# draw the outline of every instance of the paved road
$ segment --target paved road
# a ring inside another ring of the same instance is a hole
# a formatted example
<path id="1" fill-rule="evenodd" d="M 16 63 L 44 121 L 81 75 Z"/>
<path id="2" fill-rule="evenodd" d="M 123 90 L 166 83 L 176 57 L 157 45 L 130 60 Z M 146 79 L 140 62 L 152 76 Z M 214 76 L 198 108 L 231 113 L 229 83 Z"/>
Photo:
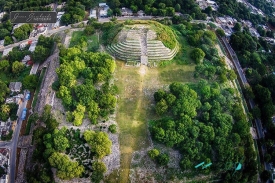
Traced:
<path id="1" fill-rule="evenodd" d="M 230 55 L 233 61 L 234 65 L 236 69 L 240 79 L 243 86 L 249 85 L 245 75 L 239 62 L 238 58 L 236 54 L 225 38 L 222 38 L 223 45 L 225 45 L 225 47 Z M 265 137 L 263 130 L 262 123 L 260 119 L 255 119 L 255 122 L 257 130 L 258 138 L 261 139 Z M 254 100 L 250 99 L 249 101 L 249 105 L 252 110 L 255 106 L 255 104 Z M 266 150 L 266 149 L 264 145 L 261 145 L 262 156 L 264 157 Z M 270 170 L 270 165 L 269 167 L 268 163 L 264 162 L 264 165 L 266 170 Z"/>
<path id="2" fill-rule="evenodd" d="M 20 114 L 17 121 L 17 124 L 13 133 L 13 137 L 12 140 L 7 142 L 3 141 L 0 142 L 0 148 L 6 148 L 10 149 L 10 159 L 9 176 L 9 181 L 10 183 L 14 183 L 15 181 L 16 164 L 16 160 L 17 146 L 19 136 L 22 123 L 21 115 L 24 108 L 26 108 L 28 100 L 24 100 L 24 101 L 20 106 L 18 115 L 19 114 Z M 26 92 L 25 91 L 24 98 L 26 94 Z"/>

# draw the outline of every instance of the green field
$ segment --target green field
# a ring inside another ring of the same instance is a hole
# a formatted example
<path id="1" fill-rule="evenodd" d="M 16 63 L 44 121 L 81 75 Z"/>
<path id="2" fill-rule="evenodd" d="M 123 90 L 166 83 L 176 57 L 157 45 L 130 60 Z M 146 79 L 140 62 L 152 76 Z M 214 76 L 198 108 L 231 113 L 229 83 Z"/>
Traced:
<path id="1" fill-rule="evenodd" d="M 90 36 L 85 35 L 83 31 L 74 31 L 72 34 L 72 36 L 69 47 L 72 47 L 78 45 L 81 40 L 82 39 L 86 41 L 87 43 L 87 51 L 95 51 L 99 48 L 98 35 L 96 33 Z"/>
<path id="2" fill-rule="evenodd" d="M 108 181 L 111 182 L 124 183 L 128 182 L 128 178 L 132 159 L 132 153 L 143 148 L 147 148 L 150 144 L 148 140 L 148 135 L 147 123 L 149 119 L 154 119 L 158 118 L 155 113 L 152 104 L 154 104 L 153 97 L 154 92 L 161 88 L 167 86 L 172 82 L 176 81 L 181 82 L 193 82 L 197 81 L 193 77 L 195 65 L 179 65 L 175 63 L 170 64 L 164 67 L 153 68 L 149 68 L 145 66 L 137 67 L 127 67 L 123 61 L 117 61 L 117 68 L 115 74 L 116 79 L 115 83 L 118 87 L 119 91 L 118 104 L 116 118 L 119 128 L 119 137 L 121 157 L 121 165 L 120 170 L 115 171 L 109 176 Z"/>

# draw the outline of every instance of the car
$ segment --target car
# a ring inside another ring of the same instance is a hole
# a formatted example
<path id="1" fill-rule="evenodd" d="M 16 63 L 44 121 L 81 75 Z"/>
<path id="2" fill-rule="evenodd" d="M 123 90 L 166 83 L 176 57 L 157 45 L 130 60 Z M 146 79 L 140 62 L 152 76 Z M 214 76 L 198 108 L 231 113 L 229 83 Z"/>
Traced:
<path id="1" fill-rule="evenodd" d="M 25 120 L 27 112 L 27 108 L 24 108 L 21 115 L 21 119 L 24 120 Z"/>

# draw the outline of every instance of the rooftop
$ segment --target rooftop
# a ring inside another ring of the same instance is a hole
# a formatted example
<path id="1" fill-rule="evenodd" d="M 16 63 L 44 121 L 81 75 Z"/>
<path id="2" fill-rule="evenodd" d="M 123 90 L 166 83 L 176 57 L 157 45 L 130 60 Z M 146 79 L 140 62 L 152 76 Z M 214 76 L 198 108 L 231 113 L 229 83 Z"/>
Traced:
<path id="1" fill-rule="evenodd" d="M 12 82 L 9 84 L 9 88 L 12 92 L 16 91 L 14 92 L 20 92 L 22 85 L 22 83 L 20 82 Z"/>

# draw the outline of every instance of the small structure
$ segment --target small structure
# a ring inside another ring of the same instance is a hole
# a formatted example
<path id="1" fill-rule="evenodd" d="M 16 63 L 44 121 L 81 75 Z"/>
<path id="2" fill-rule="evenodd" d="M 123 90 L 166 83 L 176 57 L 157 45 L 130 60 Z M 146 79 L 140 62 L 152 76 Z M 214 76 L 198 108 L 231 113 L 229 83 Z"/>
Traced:
<path id="1" fill-rule="evenodd" d="M 5 103 L 16 103 L 18 105 L 21 103 L 23 98 L 24 98 L 23 94 L 19 94 L 17 95 L 6 99 Z"/>
<path id="2" fill-rule="evenodd" d="M 197 168 L 204 165 L 204 162 L 200 163 L 199 164 L 194 167 Z"/>
<path id="3" fill-rule="evenodd" d="M 4 44 L 5 40 L 0 40 L 0 48 L 3 48 L 4 46 Z"/>
<path id="4" fill-rule="evenodd" d="M 11 91 L 12 92 L 20 92 L 21 91 L 22 83 L 20 82 L 11 82 L 9 86 L 9 88 Z"/>
<path id="5" fill-rule="evenodd" d="M 6 13 L 7 12 L 1 12 L 0 15 L 0 19 L 2 19 Z"/>
<path id="6" fill-rule="evenodd" d="M 122 16 L 132 16 L 133 14 L 132 10 L 128 8 L 123 7 L 122 6 L 121 11 Z"/>
<path id="7" fill-rule="evenodd" d="M 30 52 L 34 52 L 38 41 L 33 41 L 30 46 L 29 49 Z"/>
<path id="8" fill-rule="evenodd" d="M 32 60 L 31 59 L 30 55 L 26 55 L 22 60 L 21 62 L 26 65 L 27 65 L 28 62 Z"/>
<path id="9" fill-rule="evenodd" d="M 143 10 L 139 10 L 137 13 L 138 16 L 145 16 L 145 14 Z"/>
<path id="10" fill-rule="evenodd" d="M 96 9 L 92 9 L 91 8 L 89 17 L 92 18 L 97 18 L 96 11 Z"/>
<path id="11" fill-rule="evenodd" d="M 106 3 L 99 3 L 99 16 L 102 17 L 107 17 L 108 15 L 107 14 L 109 7 Z"/>
<path id="12" fill-rule="evenodd" d="M 61 9 L 65 6 L 66 2 L 62 2 L 61 4 L 57 6 L 57 9 Z"/>
<path id="13" fill-rule="evenodd" d="M 13 48 L 11 47 L 12 48 L 7 48 L 3 51 L 3 55 L 1 56 L 5 57 L 3 56 L 8 56 L 9 52 L 12 51 Z"/>

